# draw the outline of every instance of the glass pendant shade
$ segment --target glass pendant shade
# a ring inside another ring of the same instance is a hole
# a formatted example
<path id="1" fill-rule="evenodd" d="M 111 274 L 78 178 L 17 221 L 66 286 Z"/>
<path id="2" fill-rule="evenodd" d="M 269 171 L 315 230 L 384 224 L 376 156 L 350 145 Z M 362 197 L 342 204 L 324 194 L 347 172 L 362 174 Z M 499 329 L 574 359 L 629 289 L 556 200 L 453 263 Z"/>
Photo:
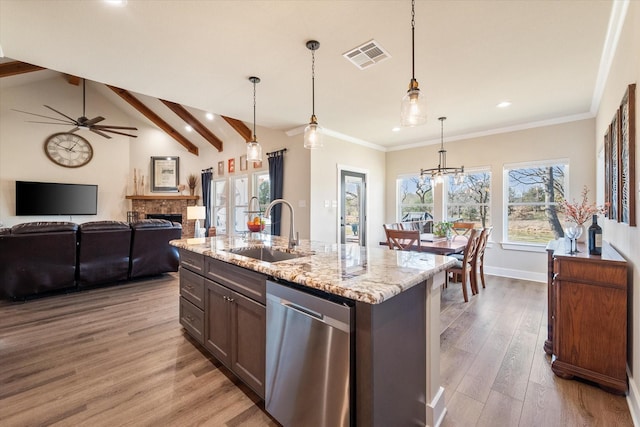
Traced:
<path id="1" fill-rule="evenodd" d="M 310 122 L 305 128 L 304 133 L 304 148 L 310 149 L 323 148 L 323 141 L 322 128 L 317 122 L 313 115 Z"/>
<path id="2" fill-rule="evenodd" d="M 426 98 L 417 87 L 408 90 L 407 93 L 403 98 L 401 104 L 401 125 L 405 127 L 412 127 L 425 124 L 427 120 L 427 115 Z"/>
<path id="3" fill-rule="evenodd" d="M 247 142 L 247 161 L 258 162 L 262 161 L 262 148 L 257 140 L 255 129 L 256 129 L 256 84 L 260 82 L 260 78 L 253 76 L 248 79 L 253 85 L 253 128 L 252 139 Z"/>
<path id="4" fill-rule="evenodd" d="M 262 160 L 262 148 L 258 142 L 256 141 L 254 136 L 254 139 L 247 144 L 247 161 L 258 162 Z"/>

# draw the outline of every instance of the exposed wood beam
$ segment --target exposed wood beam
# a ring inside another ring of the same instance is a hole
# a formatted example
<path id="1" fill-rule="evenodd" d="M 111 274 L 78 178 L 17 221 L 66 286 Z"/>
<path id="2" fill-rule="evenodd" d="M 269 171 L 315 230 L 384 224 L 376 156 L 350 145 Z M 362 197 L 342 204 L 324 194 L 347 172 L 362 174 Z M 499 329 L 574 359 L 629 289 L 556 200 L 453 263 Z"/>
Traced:
<path id="1" fill-rule="evenodd" d="M 160 99 L 160 101 L 195 130 L 220 152 L 223 150 L 223 142 L 188 111 L 181 105 L 167 100 Z"/>
<path id="2" fill-rule="evenodd" d="M 252 139 L 252 131 L 241 121 L 237 119 L 231 118 L 226 116 L 222 116 L 225 121 L 233 128 L 244 138 L 247 143 Z"/>
<path id="3" fill-rule="evenodd" d="M 108 85 L 105 85 L 110 89 L 131 105 L 133 107 L 162 130 L 173 138 L 186 148 L 192 154 L 198 155 L 198 147 L 191 142 L 177 131 L 134 96 L 126 90 Z"/>
<path id="4" fill-rule="evenodd" d="M 31 72 L 35 71 L 44 70 L 45 68 L 26 63 L 19 61 L 12 61 L 10 62 L 0 63 L 0 78 L 5 77 Z"/>

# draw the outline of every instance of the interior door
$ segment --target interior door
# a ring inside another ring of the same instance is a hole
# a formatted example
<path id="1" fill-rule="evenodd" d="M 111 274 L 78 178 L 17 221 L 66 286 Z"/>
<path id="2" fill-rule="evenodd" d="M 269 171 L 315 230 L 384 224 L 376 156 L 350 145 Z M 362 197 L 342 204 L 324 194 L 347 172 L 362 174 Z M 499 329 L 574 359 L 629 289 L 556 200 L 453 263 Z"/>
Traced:
<path id="1" fill-rule="evenodd" d="M 366 175 L 362 173 L 345 170 L 341 170 L 340 189 L 341 206 L 340 209 L 340 227 L 341 243 L 357 243 L 361 246 L 366 246 Z"/>

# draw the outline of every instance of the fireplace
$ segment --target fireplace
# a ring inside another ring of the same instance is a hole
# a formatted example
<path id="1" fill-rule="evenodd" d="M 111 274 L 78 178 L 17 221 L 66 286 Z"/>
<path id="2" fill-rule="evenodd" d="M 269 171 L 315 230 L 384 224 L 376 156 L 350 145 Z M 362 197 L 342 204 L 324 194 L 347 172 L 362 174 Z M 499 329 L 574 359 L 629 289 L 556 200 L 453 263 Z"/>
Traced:
<path id="1" fill-rule="evenodd" d="M 156 218 L 165 219 L 182 224 L 182 234 L 185 238 L 194 236 L 194 227 L 195 221 L 187 219 L 187 206 L 196 206 L 199 196 L 168 195 L 164 194 L 158 194 L 156 195 L 127 195 L 126 198 L 132 201 L 132 215 L 141 218 Z"/>
<path id="2" fill-rule="evenodd" d="M 180 214 L 169 214 L 155 213 L 151 213 L 146 215 L 147 220 L 148 219 L 163 219 L 168 220 L 172 222 L 176 222 L 182 224 L 182 215 Z"/>

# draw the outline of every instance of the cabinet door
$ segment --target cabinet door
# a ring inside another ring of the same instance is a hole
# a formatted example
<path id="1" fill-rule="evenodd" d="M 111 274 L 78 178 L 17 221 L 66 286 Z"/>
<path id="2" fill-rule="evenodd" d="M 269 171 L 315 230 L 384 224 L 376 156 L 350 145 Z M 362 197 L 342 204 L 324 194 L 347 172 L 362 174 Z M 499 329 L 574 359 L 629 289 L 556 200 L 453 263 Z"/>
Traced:
<path id="1" fill-rule="evenodd" d="M 231 315 L 232 344 L 231 369 L 262 398 L 264 398 L 265 362 L 266 311 L 265 306 L 235 292 L 231 292 L 233 301 Z"/>
<path id="2" fill-rule="evenodd" d="M 231 367 L 231 326 L 229 321 L 231 314 L 232 304 L 229 297 L 231 291 L 226 288 L 206 279 L 205 312 L 205 336 L 204 345 L 215 357 L 228 367 Z"/>

